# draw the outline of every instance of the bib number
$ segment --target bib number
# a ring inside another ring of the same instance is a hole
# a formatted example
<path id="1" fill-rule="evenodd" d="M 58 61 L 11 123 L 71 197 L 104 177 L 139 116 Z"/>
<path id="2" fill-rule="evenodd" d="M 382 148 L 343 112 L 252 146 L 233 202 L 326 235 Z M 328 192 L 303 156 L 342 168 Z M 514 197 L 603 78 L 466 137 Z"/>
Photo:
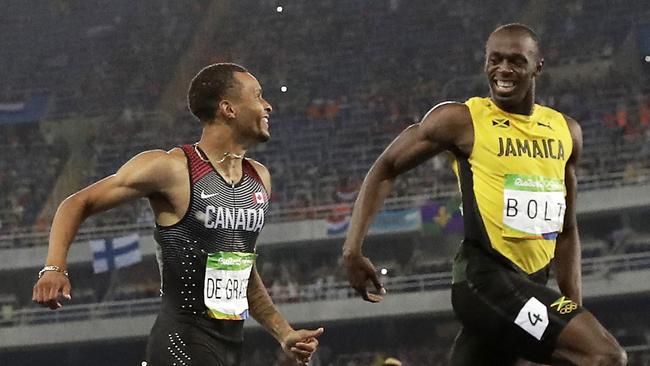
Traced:
<path id="1" fill-rule="evenodd" d="M 247 289 L 251 271 L 256 258 L 257 254 L 253 253 L 231 252 L 217 252 L 208 255 L 206 266 L 204 286 L 204 303 L 207 308 L 207 312 L 209 316 L 216 319 L 229 320 L 242 320 L 248 318 L 249 312 L 248 312 Z"/>
<path id="2" fill-rule="evenodd" d="M 508 174 L 505 178 L 503 194 L 503 221 L 504 227 L 502 236 L 514 238 L 554 240 L 562 229 L 566 208 L 564 180 L 544 177 L 512 174 Z"/>

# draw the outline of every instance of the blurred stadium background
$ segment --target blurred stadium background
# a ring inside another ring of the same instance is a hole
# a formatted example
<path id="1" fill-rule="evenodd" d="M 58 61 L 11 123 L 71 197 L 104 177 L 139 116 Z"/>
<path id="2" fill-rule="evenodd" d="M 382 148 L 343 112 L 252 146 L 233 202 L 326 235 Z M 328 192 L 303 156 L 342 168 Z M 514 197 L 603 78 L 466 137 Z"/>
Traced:
<path id="1" fill-rule="evenodd" d="M 272 141 L 247 154 L 269 166 L 275 182 L 269 221 L 259 240 L 259 270 L 275 301 L 294 326 L 326 326 L 321 348 L 311 365 L 372 366 L 390 354 L 408 365 L 442 365 L 458 327 L 450 308 L 450 259 L 462 235 L 455 181 L 445 157 L 436 158 L 403 177 L 372 228 L 366 251 L 381 269 L 389 294 L 381 305 L 366 305 L 348 288 L 338 259 L 351 205 L 366 170 L 390 140 L 440 100 L 461 100 L 488 92 L 481 74 L 484 40 L 497 25 L 517 21 L 531 25 L 542 37 L 547 67 L 538 82 L 538 100 L 571 115 L 582 124 L 586 146 L 579 169 L 579 218 L 581 227 L 585 302 L 628 350 L 631 365 L 650 365 L 650 24 L 650 6 L 646 0 L 462 0 L 284 0 L 197 0 L 189 2 L 166 0 L 3 0 L 0 18 L 0 212 L 0 365 L 141 365 L 147 336 L 157 311 L 159 279 L 148 204 L 144 200 L 94 217 L 85 223 L 71 250 L 69 266 L 74 298 L 56 313 L 31 304 L 31 288 L 46 254 L 48 227 L 56 207 L 65 196 L 112 172 L 135 153 L 152 148 L 168 148 L 198 139 L 201 127 L 188 113 L 184 99 L 190 77 L 208 62 L 233 61 L 248 67 L 259 79 L 276 111 L 271 119 Z M 247 321 L 245 365 L 289 365 L 276 344 L 254 321 Z M 129 236 L 127 249 L 110 246 Z M 89 241 L 101 249 L 93 253 Z"/>

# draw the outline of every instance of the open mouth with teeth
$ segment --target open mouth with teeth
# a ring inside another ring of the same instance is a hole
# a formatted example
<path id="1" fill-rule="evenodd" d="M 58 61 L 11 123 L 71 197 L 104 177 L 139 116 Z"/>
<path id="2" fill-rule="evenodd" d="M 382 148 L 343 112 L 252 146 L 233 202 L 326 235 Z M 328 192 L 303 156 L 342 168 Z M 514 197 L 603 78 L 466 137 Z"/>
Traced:
<path id="1" fill-rule="evenodd" d="M 514 81 L 510 80 L 494 80 L 495 91 L 506 94 L 511 93 L 515 88 L 516 84 Z"/>

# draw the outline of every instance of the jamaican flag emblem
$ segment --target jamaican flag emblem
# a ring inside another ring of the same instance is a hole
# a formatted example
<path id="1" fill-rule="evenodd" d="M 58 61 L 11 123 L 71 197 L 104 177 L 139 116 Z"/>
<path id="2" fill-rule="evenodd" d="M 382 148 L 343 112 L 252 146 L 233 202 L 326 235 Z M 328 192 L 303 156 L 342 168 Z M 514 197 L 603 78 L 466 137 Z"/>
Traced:
<path id="1" fill-rule="evenodd" d="M 508 119 L 504 119 L 498 118 L 500 119 L 496 119 L 492 120 L 492 125 L 501 128 L 507 128 L 510 126 L 510 122 Z"/>

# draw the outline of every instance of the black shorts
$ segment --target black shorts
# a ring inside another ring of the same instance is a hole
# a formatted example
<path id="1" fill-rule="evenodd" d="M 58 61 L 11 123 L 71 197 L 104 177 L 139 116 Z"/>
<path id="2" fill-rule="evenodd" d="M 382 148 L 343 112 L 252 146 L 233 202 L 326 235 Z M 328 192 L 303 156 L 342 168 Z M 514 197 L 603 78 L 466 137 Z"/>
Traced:
<path id="1" fill-rule="evenodd" d="M 556 291 L 545 286 L 548 276 L 548 269 L 544 269 L 532 275 L 517 271 L 482 248 L 470 243 L 464 243 L 455 260 L 454 267 L 455 280 L 452 289 L 452 302 L 455 314 L 464 327 L 456 340 L 452 354 L 452 365 L 505 365 L 514 362 L 518 357 L 541 363 L 549 363 L 559 335 L 569 321 L 583 310 L 580 306 Z"/>
<path id="2" fill-rule="evenodd" d="M 240 365 L 242 345 L 242 341 L 227 340 L 215 335 L 216 331 L 212 325 L 211 319 L 197 319 L 193 317 L 176 314 L 172 315 L 161 313 L 156 320 L 148 340 L 146 355 L 147 366 L 236 366 Z"/>

